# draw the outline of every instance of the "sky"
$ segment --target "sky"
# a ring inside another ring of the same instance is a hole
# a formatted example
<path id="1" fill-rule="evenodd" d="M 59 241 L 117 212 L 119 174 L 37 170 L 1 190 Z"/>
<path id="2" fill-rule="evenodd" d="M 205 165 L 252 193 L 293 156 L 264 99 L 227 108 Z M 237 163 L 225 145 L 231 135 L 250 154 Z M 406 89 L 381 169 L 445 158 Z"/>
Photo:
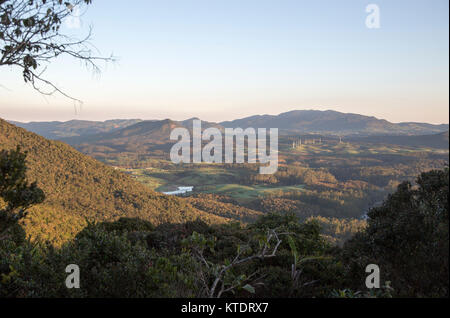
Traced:
<path id="1" fill-rule="evenodd" d="M 411 121 L 448 124 L 449 108 L 449 0 L 374 0 L 370 1 L 350 0 L 270 0 L 136 0 L 130 1 L 94 0 L 77 23 L 65 23 L 62 31 L 81 37 L 93 26 L 92 42 L 104 56 L 115 55 L 117 62 L 102 65 L 102 74 L 95 74 L 77 61 L 69 58 L 60 58 L 48 66 L 46 76 L 62 89 L 83 101 L 81 108 L 62 96 L 44 97 L 23 83 L 20 70 L 6 67 L 0 68 L 0 117 L 11 120 L 36 121 L 83 119 L 100 120 L 119 118 L 163 119 L 183 120 L 194 116 L 208 121 L 224 121 L 257 114 L 276 114 L 296 109 L 332 110 L 373 116 L 395 122 Z M 368 28 L 366 6 L 373 3 L 380 9 L 380 28 Z"/>

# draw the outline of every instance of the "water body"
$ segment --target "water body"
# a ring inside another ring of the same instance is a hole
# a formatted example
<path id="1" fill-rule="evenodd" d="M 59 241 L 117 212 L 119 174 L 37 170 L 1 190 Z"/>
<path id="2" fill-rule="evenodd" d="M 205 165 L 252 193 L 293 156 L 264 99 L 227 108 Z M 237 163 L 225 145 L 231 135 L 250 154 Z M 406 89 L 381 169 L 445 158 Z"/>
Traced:
<path id="1" fill-rule="evenodd" d="M 186 187 L 178 187 L 178 190 L 167 192 L 163 192 L 163 194 L 170 195 L 176 195 L 185 194 L 189 192 L 192 192 L 194 187 L 192 186 L 188 186 Z"/>

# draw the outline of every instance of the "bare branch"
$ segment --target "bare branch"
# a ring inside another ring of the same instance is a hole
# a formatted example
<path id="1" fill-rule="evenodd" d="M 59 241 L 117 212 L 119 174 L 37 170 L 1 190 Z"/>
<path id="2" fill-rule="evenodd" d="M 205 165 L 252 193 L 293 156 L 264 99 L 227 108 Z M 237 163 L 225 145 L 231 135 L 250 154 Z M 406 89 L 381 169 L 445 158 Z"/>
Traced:
<path id="1" fill-rule="evenodd" d="M 233 290 L 240 286 L 243 282 L 241 282 L 227 286 L 224 280 L 227 273 L 233 268 L 237 266 L 251 261 L 257 259 L 264 259 L 274 257 L 276 256 L 278 249 L 282 241 L 279 237 L 281 235 L 286 235 L 289 233 L 277 233 L 276 230 L 268 230 L 263 244 L 258 252 L 252 255 L 242 258 L 241 257 L 245 249 L 239 249 L 233 260 L 227 265 L 220 265 L 217 274 L 216 274 L 212 283 L 207 292 L 207 296 L 211 298 L 220 297 L 225 293 Z M 194 248 L 196 257 L 204 264 L 206 265 L 207 269 L 211 269 L 201 250 Z M 251 281 L 253 277 L 257 275 L 257 271 L 245 279 L 245 283 Z M 216 290 L 220 284 L 219 291 Z"/>
<path id="2" fill-rule="evenodd" d="M 44 95 L 52 95 L 57 93 L 78 103 L 83 103 L 78 99 L 61 90 L 50 80 L 43 76 L 48 64 L 56 58 L 65 55 L 73 58 L 82 62 L 95 73 L 99 73 L 100 69 L 97 63 L 115 61 L 113 56 L 103 57 L 98 53 L 98 49 L 91 43 L 92 27 L 90 27 L 87 35 L 81 39 L 74 39 L 61 32 L 62 23 L 72 14 L 73 8 L 90 5 L 93 0 L 49 0 L 45 1 L 27 0 L 0 0 L 0 66 L 15 66 L 20 68 L 25 82 L 30 84 L 35 90 Z"/>

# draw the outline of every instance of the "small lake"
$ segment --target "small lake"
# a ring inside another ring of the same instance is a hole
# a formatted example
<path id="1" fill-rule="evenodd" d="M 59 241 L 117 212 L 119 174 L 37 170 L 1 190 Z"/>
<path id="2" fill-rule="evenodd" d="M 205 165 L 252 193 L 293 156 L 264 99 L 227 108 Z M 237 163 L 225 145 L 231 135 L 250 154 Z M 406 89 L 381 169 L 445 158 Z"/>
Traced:
<path id="1" fill-rule="evenodd" d="M 164 192 L 163 193 L 163 194 L 170 195 L 176 195 L 185 194 L 189 192 L 192 192 L 194 187 L 192 186 L 189 186 L 185 187 L 178 187 L 178 189 L 174 191 Z"/>

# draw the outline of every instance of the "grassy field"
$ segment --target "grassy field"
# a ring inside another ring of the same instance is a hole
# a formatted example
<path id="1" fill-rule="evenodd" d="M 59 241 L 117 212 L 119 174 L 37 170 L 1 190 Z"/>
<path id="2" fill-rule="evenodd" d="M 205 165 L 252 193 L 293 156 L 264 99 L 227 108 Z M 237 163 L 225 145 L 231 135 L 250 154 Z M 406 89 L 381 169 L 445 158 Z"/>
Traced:
<path id="1" fill-rule="evenodd" d="M 172 166 L 168 169 L 149 168 L 145 169 L 120 169 L 124 172 L 129 174 L 142 183 L 157 191 L 163 192 L 176 190 L 180 186 L 193 186 L 196 188 L 205 186 L 230 183 L 235 181 L 236 171 L 231 169 L 227 170 L 220 166 L 213 166 L 201 166 L 187 169 L 182 167 Z"/>
<path id="2" fill-rule="evenodd" d="M 227 170 L 220 166 L 206 166 L 193 169 L 160 169 L 156 168 L 146 169 L 119 169 L 130 175 L 137 180 L 156 191 L 163 192 L 176 190 L 179 186 L 194 186 L 194 191 L 202 193 L 225 195 L 230 197 L 240 202 L 246 202 L 260 198 L 269 195 L 275 195 L 284 192 L 288 192 L 303 191 L 304 185 L 290 186 L 264 186 L 260 185 L 248 186 L 235 183 L 238 171 L 231 169 Z"/>
<path id="3" fill-rule="evenodd" d="M 228 196 L 232 198 L 241 203 L 243 203 L 257 199 L 266 196 L 271 195 L 275 195 L 281 192 L 289 192 L 304 191 L 304 185 L 288 186 L 280 186 L 276 187 L 268 186 L 263 186 L 259 185 L 249 186 L 237 184 L 219 184 L 217 185 L 204 186 L 199 189 L 200 193 L 201 192 L 213 194 L 224 195 Z"/>

